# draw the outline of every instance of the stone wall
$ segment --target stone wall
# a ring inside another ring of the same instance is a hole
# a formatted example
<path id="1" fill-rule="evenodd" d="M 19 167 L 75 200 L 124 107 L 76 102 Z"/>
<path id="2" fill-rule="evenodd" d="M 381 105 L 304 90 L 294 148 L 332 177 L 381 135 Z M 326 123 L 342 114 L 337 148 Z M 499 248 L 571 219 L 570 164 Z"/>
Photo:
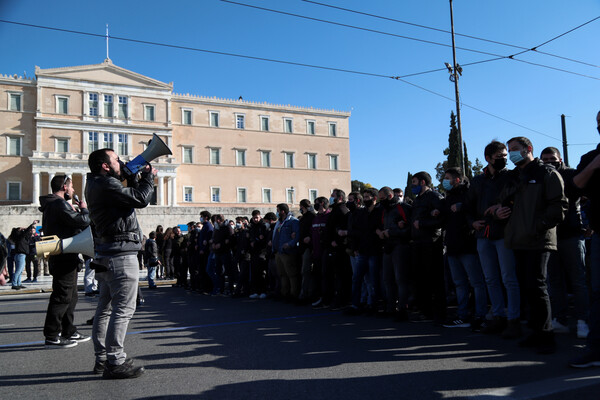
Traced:
<path id="1" fill-rule="evenodd" d="M 165 227 L 173 226 L 199 220 L 199 213 L 205 208 L 191 207 L 175 207 L 149 206 L 148 208 L 137 210 L 138 219 L 143 231 L 146 235 L 158 225 Z M 12 228 L 18 226 L 23 227 L 27 226 L 37 219 L 41 221 L 42 214 L 37 207 L 31 206 L 0 206 L 0 231 L 3 235 L 8 236 Z M 234 218 L 237 216 L 246 216 L 250 217 L 254 208 L 240 207 L 211 207 L 206 209 L 213 214 L 222 214 L 227 218 Z M 258 208 L 263 214 L 275 211 L 275 205 Z M 298 210 L 292 210 L 296 216 Z"/>

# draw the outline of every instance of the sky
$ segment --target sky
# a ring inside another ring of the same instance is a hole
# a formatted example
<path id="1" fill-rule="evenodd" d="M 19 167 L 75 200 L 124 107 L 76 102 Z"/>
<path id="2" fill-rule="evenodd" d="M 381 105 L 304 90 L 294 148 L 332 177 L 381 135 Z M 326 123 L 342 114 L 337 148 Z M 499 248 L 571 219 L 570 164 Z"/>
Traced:
<path id="1" fill-rule="evenodd" d="M 455 110 L 454 87 L 443 64 L 452 62 L 451 38 L 450 31 L 450 6 L 447 0 L 394 1 L 320 0 L 316 2 L 369 14 L 360 14 L 299 0 L 235 0 L 242 3 L 312 18 L 301 18 L 216 0 L 178 1 L 101 1 L 64 0 L 57 2 L 25 0 L 0 0 L 0 20 L 104 35 L 109 24 L 109 56 L 116 65 L 161 81 L 174 83 L 174 92 L 272 103 L 350 111 L 351 178 L 379 186 L 405 187 L 408 172 L 428 171 L 435 179 L 435 165 L 444 159 L 443 150 L 447 147 L 451 110 Z M 536 157 L 546 145 L 562 148 L 560 114 L 566 115 L 569 164 L 575 168 L 581 156 L 598 144 L 595 116 L 600 108 L 600 19 L 568 32 L 600 15 L 600 0 L 579 0 L 573 3 L 562 0 L 453 0 L 457 63 L 463 66 L 460 88 L 462 132 L 471 162 L 478 158 L 485 164 L 482 150 L 493 138 L 504 142 L 513 136 L 525 136 L 532 140 Z M 101 63 L 106 57 L 106 43 L 104 38 L 0 22 L 0 73 L 33 76 L 35 67 L 51 68 Z M 321 69 L 120 40 L 116 37 L 367 73 L 371 75 Z M 465 35 L 537 50 L 508 58 L 522 49 L 470 38 Z M 389 78 L 439 69 L 443 70 L 399 79 Z M 437 29 L 429 29 L 397 22 L 402 21 Z M 498 60 L 468 65 L 500 56 Z M 314 20 L 329 20 L 339 25 Z"/>

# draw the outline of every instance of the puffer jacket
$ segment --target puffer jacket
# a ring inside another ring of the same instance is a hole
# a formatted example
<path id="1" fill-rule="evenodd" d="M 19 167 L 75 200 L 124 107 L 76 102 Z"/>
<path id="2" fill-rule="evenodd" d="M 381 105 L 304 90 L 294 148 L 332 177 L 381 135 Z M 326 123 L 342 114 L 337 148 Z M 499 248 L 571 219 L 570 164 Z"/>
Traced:
<path id="1" fill-rule="evenodd" d="M 73 237 L 79 233 L 90 225 L 90 218 L 88 209 L 83 209 L 79 212 L 73 209 L 71 205 L 61 197 L 54 194 L 49 194 L 44 196 L 39 196 L 40 205 L 39 210 L 43 213 L 42 224 L 42 229 L 45 235 L 55 235 L 62 239 Z"/>
<path id="2" fill-rule="evenodd" d="M 150 203 L 153 192 L 153 183 L 154 175 L 150 172 L 143 172 L 138 182 L 130 187 L 124 187 L 118 179 L 107 175 L 96 175 L 88 174 L 85 193 L 88 204 L 91 220 L 95 228 L 95 251 L 101 256 L 108 256 L 118 254 L 136 254 L 141 248 L 142 233 L 137 220 L 135 209 L 145 207 Z M 123 240 L 121 235 L 130 235 L 129 239 Z"/>
<path id="3" fill-rule="evenodd" d="M 411 225 L 416 221 L 419 221 L 419 230 L 411 226 L 411 236 L 413 241 L 417 243 L 433 243 L 440 239 L 442 233 L 441 229 L 442 221 L 439 216 L 434 217 L 430 214 L 434 210 L 441 210 L 441 203 L 442 195 L 430 189 L 416 197 L 413 203 Z"/>
<path id="4" fill-rule="evenodd" d="M 540 160 L 536 158 L 522 169 L 516 168 L 519 174 L 519 180 L 505 187 L 506 197 L 510 197 L 514 192 L 514 203 L 510 217 L 505 230 L 505 244 L 507 248 L 521 250 L 557 250 L 557 241 L 556 226 L 563 220 L 568 207 L 568 202 L 564 192 L 564 185 L 560 174 L 551 166 L 545 164 Z"/>

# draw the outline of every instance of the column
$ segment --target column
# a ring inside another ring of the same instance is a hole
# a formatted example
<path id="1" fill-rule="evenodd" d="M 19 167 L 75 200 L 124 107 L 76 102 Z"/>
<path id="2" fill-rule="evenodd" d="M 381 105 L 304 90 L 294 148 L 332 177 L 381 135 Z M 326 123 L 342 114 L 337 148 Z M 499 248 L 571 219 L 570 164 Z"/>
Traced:
<path id="1" fill-rule="evenodd" d="M 52 193 L 52 191 L 51 182 L 55 175 L 53 172 L 49 172 L 48 175 L 48 182 L 49 192 L 47 193 Z"/>
<path id="2" fill-rule="evenodd" d="M 158 178 L 157 197 L 157 205 L 159 206 L 163 206 L 164 200 L 164 178 L 158 175 L 157 180 Z"/>
<path id="3" fill-rule="evenodd" d="M 171 200 L 171 206 L 177 206 L 177 200 L 176 189 L 177 191 L 176 182 L 176 177 L 172 177 L 170 182 L 171 184 L 170 188 Z"/>
<path id="4" fill-rule="evenodd" d="M 83 172 L 85 173 L 82 173 L 82 186 L 81 199 L 85 199 L 85 190 L 87 179 L 87 173 Z"/>
<path id="5" fill-rule="evenodd" d="M 39 206 L 40 186 L 40 173 L 38 172 L 33 172 L 33 187 L 32 194 L 33 192 L 32 199 L 32 205 L 37 206 Z"/>

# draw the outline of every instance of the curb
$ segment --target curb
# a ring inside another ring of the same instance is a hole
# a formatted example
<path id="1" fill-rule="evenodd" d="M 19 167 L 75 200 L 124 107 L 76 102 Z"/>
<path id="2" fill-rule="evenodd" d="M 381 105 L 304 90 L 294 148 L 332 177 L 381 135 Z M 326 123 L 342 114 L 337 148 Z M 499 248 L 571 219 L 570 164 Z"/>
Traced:
<path id="1" fill-rule="evenodd" d="M 0 298 L 6 296 L 27 294 L 52 293 L 52 288 L 44 287 L 46 288 L 32 289 L 27 288 L 23 290 L 6 290 L 0 291 Z M 176 280 L 166 280 L 162 281 L 155 281 L 156 286 L 171 286 L 176 284 Z M 146 280 L 138 282 L 140 287 L 148 287 L 148 282 Z M 78 292 L 84 291 L 84 285 L 78 285 Z"/>

